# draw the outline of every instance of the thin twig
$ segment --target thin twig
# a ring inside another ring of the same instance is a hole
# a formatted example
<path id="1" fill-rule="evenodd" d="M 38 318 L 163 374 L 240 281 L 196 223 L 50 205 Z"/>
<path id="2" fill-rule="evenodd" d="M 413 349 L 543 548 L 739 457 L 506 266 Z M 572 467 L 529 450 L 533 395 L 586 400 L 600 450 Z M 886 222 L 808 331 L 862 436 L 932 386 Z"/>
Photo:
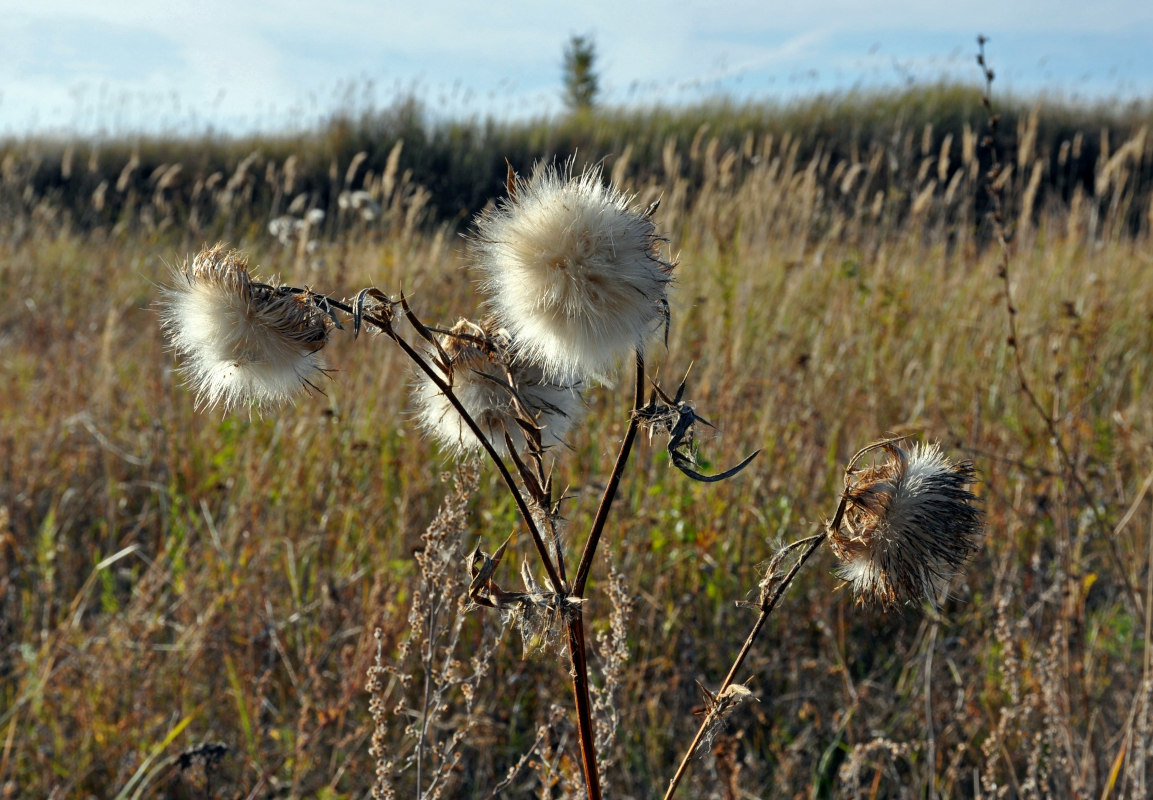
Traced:
<path id="1" fill-rule="evenodd" d="M 1004 218 L 1003 200 L 996 180 L 1002 168 L 996 146 L 998 115 L 994 114 L 991 98 L 994 73 L 987 63 L 984 51 L 985 37 L 978 37 L 979 53 L 977 60 L 985 76 L 985 93 L 982 100 L 989 118 L 989 133 L 985 141 L 992 155 L 986 190 L 993 207 L 991 218 L 999 247 L 999 277 L 1002 283 L 1009 330 L 1008 344 L 1012 352 L 1015 371 L 1022 393 L 1043 423 L 1069 479 L 1074 483 L 1098 528 L 1102 534 L 1119 577 L 1140 619 L 1145 622 L 1146 610 L 1140 590 L 1132 583 L 1109 526 L 1066 445 L 1058 427 L 1056 415 L 1049 411 L 1035 392 L 1024 365 L 1017 323 L 1017 310 L 1013 298 L 1010 274 L 1010 246 Z"/>
<path id="2" fill-rule="evenodd" d="M 742 648 L 716 694 L 721 695 L 733 682 L 734 676 L 740 668 L 772 612 L 799 570 L 827 538 L 830 527 L 824 531 L 790 546 L 791 549 L 807 543 L 807 548 L 803 551 L 787 574 L 761 602 L 760 613 Z M 715 720 L 716 714 L 711 710 L 705 718 L 684 755 L 676 771 L 664 796 L 665 800 L 672 798 L 686 772 L 694 754 L 698 746 Z M 838 523 L 844 507 L 844 499 L 838 514 Z"/>
<path id="3" fill-rule="evenodd" d="M 855 468 L 858 461 L 873 450 L 900 440 L 906 437 L 894 437 L 866 446 L 855 453 L 845 468 L 846 484 L 833 519 L 824 525 L 820 532 L 812 536 L 790 544 L 777 554 L 777 560 L 795 550 L 803 549 L 787 574 L 770 589 L 762 588 L 759 605 L 760 613 L 732 666 L 714 696 L 720 696 L 731 685 L 757 638 L 777 604 L 803 565 L 827 539 L 831 532 L 838 530 L 842 523 L 849 499 L 848 477 Z M 686 772 L 693 755 L 701 741 L 716 718 L 718 709 L 713 708 L 706 716 L 682 759 L 663 799 L 670 800 Z M 772 576 L 771 572 L 765 578 L 762 587 L 766 587 Z"/>

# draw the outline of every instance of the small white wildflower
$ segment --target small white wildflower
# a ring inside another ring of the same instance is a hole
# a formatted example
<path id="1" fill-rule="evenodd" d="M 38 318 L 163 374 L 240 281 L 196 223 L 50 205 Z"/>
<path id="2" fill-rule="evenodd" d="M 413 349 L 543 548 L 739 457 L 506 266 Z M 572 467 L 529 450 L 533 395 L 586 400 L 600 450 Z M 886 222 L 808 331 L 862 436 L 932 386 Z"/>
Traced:
<path id="1" fill-rule="evenodd" d="M 635 349 L 643 352 L 647 339 L 668 320 L 667 292 L 674 265 L 661 258 L 660 241 L 650 215 L 631 206 L 632 197 L 602 183 L 600 169 L 592 169 L 573 177 L 570 163 L 563 173 L 552 166 L 538 165 L 530 180 L 516 179 L 511 197 L 478 217 L 472 251 L 499 325 L 508 330 L 518 348 L 518 356 L 540 365 L 547 377 L 564 382 L 588 378 L 605 380 L 618 361 Z"/>
<path id="2" fill-rule="evenodd" d="M 584 407 L 577 388 L 554 383 L 545 379 L 540 369 L 531 364 L 510 360 L 506 335 L 496 332 L 491 321 L 479 325 L 462 319 L 450 332 L 439 336 L 441 346 L 451 362 L 453 392 L 502 457 L 508 455 L 505 433 L 516 443 L 527 441 L 518 420 L 529 421 L 540 429 L 541 446 L 546 448 L 561 444 Z M 414 387 L 414 398 L 421 426 L 442 445 L 458 453 L 479 450 L 482 446 L 444 394 L 428 376 L 421 371 Z M 449 375 L 438 367 L 439 376 L 447 381 Z M 435 354 L 429 353 L 430 364 Z"/>
<path id="3" fill-rule="evenodd" d="M 218 244 L 201 252 L 189 263 L 174 271 L 174 284 L 163 289 L 159 306 L 162 326 L 174 351 L 184 360 L 182 370 L 202 406 L 221 405 L 226 409 L 251 404 L 259 408 L 283 405 L 325 370 L 316 353 L 326 344 L 332 321 L 305 295 L 280 291 L 277 287 L 252 282 L 245 257 Z"/>
<path id="4" fill-rule="evenodd" d="M 907 449 L 890 442 L 883 446 L 888 455 L 886 462 L 849 474 L 848 503 L 842 529 L 831 532 L 830 545 L 842 562 L 838 575 L 851 583 L 859 600 L 886 607 L 902 602 L 935 601 L 954 575 L 958 573 L 975 550 L 983 521 L 968 487 L 976 481 L 974 466 L 969 462 L 954 463 L 943 454 L 937 444 L 919 443 Z"/>

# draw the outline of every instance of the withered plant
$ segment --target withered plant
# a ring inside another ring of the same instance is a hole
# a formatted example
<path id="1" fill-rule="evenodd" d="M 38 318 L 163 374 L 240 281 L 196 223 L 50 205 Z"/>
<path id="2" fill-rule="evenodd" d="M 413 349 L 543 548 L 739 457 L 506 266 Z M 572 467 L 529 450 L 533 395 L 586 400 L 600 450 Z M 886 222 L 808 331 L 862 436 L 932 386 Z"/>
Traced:
<path id="1" fill-rule="evenodd" d="M 335 329 L 377 333 L 401 349 L 414 366 L 413 403 L 420 428 L 454 457 L 488 457 L 518 511 L 520 528 L 499 544 L 479 542 L 466 553 L 459 536 L 467 489 L 460 490 L 429 530 L 419 560 L 424 587 L 409 622 L 425 636 L 421 653 L 425 701 L 410 729 L 418 742 L 413 759 L 401 765 L 382 750 L 380 730 L 387 721 L 384 681 L 391 672 L 381 652 L 370 672 L 378 797 L 392 796 L 390 774 L 398 768 L 415 768 L 417 796 L 435 797 L 445 790 L 446 770 L 429 768 L 429 757 L 445 765 L 459 736 L 433 745 L 429 722 L 442 710 L 432 676 L 467 683 L 468 677 L 450 663 L 460 624 L 444 622 L 454 609 L 491 613 L 522 634 L 525 650 L 558 648 L 568 660 L 581 767 L 588 799 L 602 797 L 599 749 L 612 740 L 610 701 L 590 687 L 586 626 L 588 581 L 602 543 L 612 543 L 608 522 L 639 433 L 662 439 L 672 465 L 692 481 L 715 482 L 734 477 L 753 462 L 756 451 L 725 471 L 711 472 L 698 459 L 696 435 L 707 422 L 687 398 L 688 376 L 673 391 L 660 384 L 646 363 L 650 347 L 672 324 L 668 292 L 676 270 L 654 222 L 657 203 L 641 209 L 633 198 L 604 183 L 598 169 L 578 173 L 567 167 L 538 166 L 529 179 L 508 171 L 506 199 L 476 219 L 469 253 L 487 300 L 478 314 L 446 326 L 427 324 L 412 308 L 406 295 L 368 287 L 347 298 L 253 278 L 244 257 L 219 245 L 205 250 L 180 269 L 160 302 L 163 325 L 201 404 L 260 411 L 282 405 L 298 390 L 318 389 L 328 370 L 318 355 Z M 787 546 L 772 559 L 759 588 L 758 621 L 718 690 L 705 690 L 704 721 L 667 791 L 673 794 L 694 752 L 752 692 L 736 678 L 747 653 L 800 566 L 824 543 L 841 560 L 841 575 L 862 601 L 880 606 L 937 601 L 976 546 L 981 516 L 972 504 L 973 467 L 949 460 L 936 445 L 889 439 L 861 450 L 849 463 L 837 513 L 816 535 Z M 589 530 L 580 540 L 568 531 L 560 509 L 567 493 L 554 482 L 555 466 L 566 453 L 566 435 L 582 422 L 584 394 L 608 383 L 625 361 L 636 366 L 628 421 Z M 614 670 L 622 659 L 624 621 L 611 620 Z M 611 581 L 618 615 L 628 600 L 618 581 Z M 887 456 L 867 467 L 858 466 L 866 454 Z M 618 675 L 608 674 L 605 689 L 620 683 Z M 522 563 L 510 581 L 508 563 Z"/>

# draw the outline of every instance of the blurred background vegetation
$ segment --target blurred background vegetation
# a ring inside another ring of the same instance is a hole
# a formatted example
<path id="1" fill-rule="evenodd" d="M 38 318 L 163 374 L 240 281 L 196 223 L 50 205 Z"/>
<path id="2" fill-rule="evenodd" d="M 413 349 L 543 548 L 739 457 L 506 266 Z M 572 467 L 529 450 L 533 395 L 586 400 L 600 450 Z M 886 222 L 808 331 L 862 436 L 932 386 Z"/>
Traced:
<path id="1" fill-rule="evenodd" d="M 643 205 L 662 199 L 656 219 L 680 265 L 669 343 L 652 354 L 667 385 L 693 364 L 688 396 L 720 432 L 702 444 L 705 459 L 721 467 L 760 447 L 762 454 L 742 476 L 715 487 L 685 483 L 656 444 L 638 450 L 591 588 L 590 625 L 602 631 L 614 606 L 604 579 L 613 565 L 632 599 L 628 667 L 615 703 L 621 719 L 606 775 L 609 797 L 651 797 L 662 790 L 696 726 L 697 682 L 717 685 L 753 619 L 740 607 L 776 545 L 808 535 L 835 507 L 844 462 L 857 448 L 888 433 L 919 433 L 978 465 L 989 532 L 983 549 L 940 613 L 914 608 L 887 615 L 856 607 L 822 555 L 800 575 L 743 676 L 760 700 L 741 708 L 693 769 L 686 797 L 1145 796 L 1152 761 L 1153 423 L 1153 146 L 1150 108 L 999 101 L 999 138 L 983 147 L 987 119 L 978 90 L 941 84 L 892 93 L 852 93 L 787 104 L 635 110 L 587 107 L 560 121 L 436 121 L 418 98 L 333 120 L 310 134 L 260 138 L 17 139 L 0 143 L 0 760 L 2 797 L 367 797 L 373 781 L 366 673 L 377 653 L 399 671 L 384 686 L 393 720 L 384 734 L 402 796 L 415 796 L 409 723 L 420 717 L 427 664 L 405 649 L 413 593 L 423 590 L 414 556 L 447 488 L 439 474 L 453 468 L 410 428 L 406 363 L 381 341 L 339 337 L 330 347 L 334 379 L 294 408 L 262 418 L 197 411 L 165 351 L 151 306 L 172 265 L 218 239 L 247 250 L 257 273 L 347 296 L 368 285 L 406 293 L 428 323 L 481 313 L 459 240 L 474 213 L 502 195 L 507 162 L 524 173 L 540 160 L 596 164 Z M 580 797 L 572 724 L 549 708 L 571 704 L 566 674 L 554 655 L 522 656 L 521 644 L 490 615 L 480 609 L 466 615 L 453 659 L 488 658 L 447 683 L 436 741 L 467 728 L 458 763 L 442 751 L 447 796 L 486 797 L 527 751 L 533 754 L 503 793 L 509 796 Z M 627 418 L 627 381 L 590 394 L 590 416 L 558 467 L 577 548 Z M 1022 373 L 1042 408 L 1021 394 L 985 184 L 993 146 L 999 154 Z M 462 547 L 503 542 L 515 520 L 490 471 L 482 471 Z"/>

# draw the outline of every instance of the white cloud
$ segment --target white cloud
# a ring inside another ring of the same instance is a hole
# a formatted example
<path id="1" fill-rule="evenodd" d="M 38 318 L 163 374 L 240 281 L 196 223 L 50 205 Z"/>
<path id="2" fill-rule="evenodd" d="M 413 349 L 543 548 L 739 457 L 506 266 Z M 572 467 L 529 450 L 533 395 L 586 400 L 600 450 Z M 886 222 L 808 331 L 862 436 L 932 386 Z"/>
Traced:
<path id="1" fill-rule="evenodd" d="M 369 78 L 377 83 L 375 101 L 385 101 L 394 87 L 415 87 L 476 111 L 522 113 L 558 107 L 561 47 L 571 34 L 591 33 L 597 42 L 604 88 L 614 102 L 633 98 L 630 87 L 645 87 L 644 96 L 669 98 L 686 85 L 708 89 L 780 85 L 790 73 L 834 74 L 849 83 L 890 68 L 897 57 L 914 69 L 940 70 L 959 46 L 969 55 L 977 31 L 991 35 L 996 59 L 1018 75 L 1052 54 L 1044 75 L 1058 69 L 1062 50 L 1075 50 L 1080 62 L 1099 60 L 1102 74 L 1147 50 L 1130 44 L 1131 56 L 1108 48 L 1109 37 L 1130 37 L 1153 26 L 1153 4 L 1143 0 L 1108 0 L 1094 5 L 1066 0 L 999 4 L 977 9 L 957 2 L 894 0 L 873 4 L 836 0 L 770 4 L 762 0 L 632 0 L 597 0 L 563 5 L 520 0 L 482 5 L 473 0 L 373 1 L 363 0 L 157 2 L 153 0 L 46 0 L 5 10 L 0 0 L 0 36 L 5 42 L 5 57 L 0 63 L 0 118 L 11 127 L 53 119 L 62 125 L 74 124 L 84 97 L 135 97 L 144 114 L 162 95 L 200 120 L 246 118 L 248 126 L 280 122 L 303 109 L 322 117 L 337 102 L 336 87 Z M 1153 69 L 1138 68 L 1136 81 L 1148 87 Z M 872 42 L 883 45 L 878 55 L 867 54 Z M 79 116 L 97 117 L 98 108 L 84 110 Z M 1086 36 L 1097 50 L 1084 54 Z"/>

